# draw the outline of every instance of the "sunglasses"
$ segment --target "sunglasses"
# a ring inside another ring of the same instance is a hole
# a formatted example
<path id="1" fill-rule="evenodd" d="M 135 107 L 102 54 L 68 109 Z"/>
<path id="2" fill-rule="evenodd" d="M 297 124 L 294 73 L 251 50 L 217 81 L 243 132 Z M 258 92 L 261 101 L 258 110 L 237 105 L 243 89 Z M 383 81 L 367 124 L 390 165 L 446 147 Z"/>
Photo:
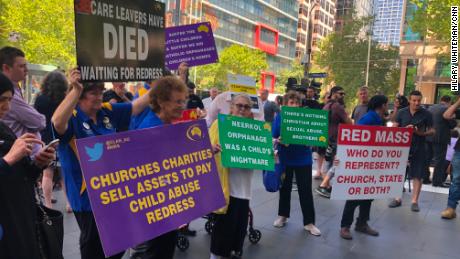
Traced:
<path id="1" fill-rule="evenodd" d="M 252 108 L 250 105 L 246 104 L 235 104 L 235 105 L 238 109 L 249 110 Z"/>

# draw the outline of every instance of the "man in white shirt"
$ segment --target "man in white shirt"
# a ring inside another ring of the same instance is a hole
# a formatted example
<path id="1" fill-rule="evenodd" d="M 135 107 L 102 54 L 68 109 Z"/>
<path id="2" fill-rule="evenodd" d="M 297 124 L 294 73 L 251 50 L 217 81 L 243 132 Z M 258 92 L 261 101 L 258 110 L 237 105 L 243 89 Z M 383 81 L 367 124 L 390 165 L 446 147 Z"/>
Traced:
<path id="1" fill-rule="evenodd" d="M 217 88 L 216 87 L 212 87 L 214 88 L 211 88 L 209 92 L 210 92 L 210 97 L 203 99 L 202 101 L 204 105 L 205 110 L 208 111 L 210 108 L 212 103 L 215 98 L 219 93 Z"/>

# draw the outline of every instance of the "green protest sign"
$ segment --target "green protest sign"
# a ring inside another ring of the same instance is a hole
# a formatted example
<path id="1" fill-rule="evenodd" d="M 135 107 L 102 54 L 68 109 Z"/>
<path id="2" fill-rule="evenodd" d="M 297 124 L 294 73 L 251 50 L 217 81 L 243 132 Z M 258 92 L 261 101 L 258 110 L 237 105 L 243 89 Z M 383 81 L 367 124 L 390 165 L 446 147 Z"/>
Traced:
<path id="1" fill-rule="evenodd" d="M 222 163 L 224 167 L 243 168 L 252 169 L 267 170 L 274 171 L 274 157 L 271 130 L 271 124 L 251 119 L 243 118 L 234 116 L 219 114 L 218 119 L 219 137 L 222 150 Z"/>
<path id="2" fill-rule="evenodd" d="M 300 107 L 289 107 L 283 106 L 281 110 L 281 142 L 284 144 L 295 144 L 311 146 L 316 146 L 327 147 L 328 131 L 328 111 L 322 110 L 302 108 Z"/>

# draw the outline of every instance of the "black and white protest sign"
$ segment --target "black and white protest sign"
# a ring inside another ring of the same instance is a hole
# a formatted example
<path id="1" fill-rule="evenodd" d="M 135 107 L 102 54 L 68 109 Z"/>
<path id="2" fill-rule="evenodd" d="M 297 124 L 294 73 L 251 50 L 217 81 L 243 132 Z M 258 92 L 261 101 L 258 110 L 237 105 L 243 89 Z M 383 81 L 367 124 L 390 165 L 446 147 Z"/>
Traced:
<path id="1" fill-rule="evenodd" d="M 75 19 L 77 62 L 81 72 L 82 81 L 105 81 L 109 82 L 122 81 L 143 81 L 162 77 L 164 70 L 164 55 L 165 37 L 164 33 L 165 23 L 165 4 L 151 0 L 147 1 L 143 0 L 75 0 Z"/>

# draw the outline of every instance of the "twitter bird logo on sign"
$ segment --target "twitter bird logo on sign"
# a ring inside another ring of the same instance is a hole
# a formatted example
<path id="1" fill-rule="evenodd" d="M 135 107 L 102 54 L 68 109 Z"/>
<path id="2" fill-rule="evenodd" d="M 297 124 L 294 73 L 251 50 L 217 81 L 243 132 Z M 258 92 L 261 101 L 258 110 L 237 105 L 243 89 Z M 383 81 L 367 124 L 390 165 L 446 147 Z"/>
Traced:
<path id="1" fill-rule="evenodd" d="M 87 154 L 90 158 L 88 161 L 97 161 L 102 157 L 103 153 L 103 144 L 101 143 L 96 143 L 93 148 L 85 146 L 85 150 Z"/>

